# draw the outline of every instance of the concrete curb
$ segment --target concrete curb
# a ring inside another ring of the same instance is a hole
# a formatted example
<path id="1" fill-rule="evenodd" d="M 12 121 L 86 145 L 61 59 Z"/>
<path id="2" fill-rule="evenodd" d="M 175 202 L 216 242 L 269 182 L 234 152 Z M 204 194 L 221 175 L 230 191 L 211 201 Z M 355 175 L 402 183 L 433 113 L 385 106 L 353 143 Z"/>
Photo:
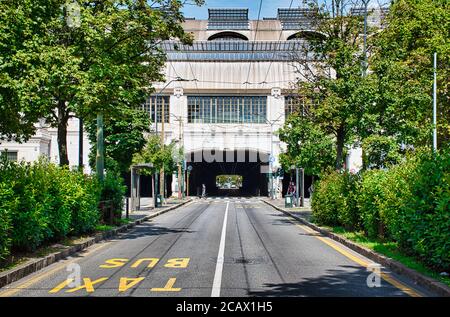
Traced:
<path id="1" fill-rule="evenodd" d="M 261 200 L 270 206 L 297 220 L 303 224 L 320 233 L 325 236 L 330 238 L 342 244 L 356 252 L 376 262 L 398 274 L 405 276 L 413 280 L 417 284 L 430 290 L 437 293 L 439 296 L 450 297 L 450 288 L 444 284 L 407 267 L 401 263 L 397 261 L 366 248 L 316 225 L 290 212 L 285 209 L 275 205 L 266 200 L 262 199 Z"/>
<path id="2" fill-rule="evenodd" d="M 48 266 L 60 260 L 64 259 L 89 247 L 94 244 L 112 237 L 120 233 L 125 232 L 139 224 L 187 204 L 193 201 L 191 197 L 190 199 L 175 205 L 167 207 L 159 211 L 147 216 L 145 216 L 130 223 L 101 233 L 99 233 L 83 242 L 67 248 L 67 249 L 53 253 L 41 258 L 28 262 L 10 270 L 0 273 L 0 288 L 1 288 Z"/>

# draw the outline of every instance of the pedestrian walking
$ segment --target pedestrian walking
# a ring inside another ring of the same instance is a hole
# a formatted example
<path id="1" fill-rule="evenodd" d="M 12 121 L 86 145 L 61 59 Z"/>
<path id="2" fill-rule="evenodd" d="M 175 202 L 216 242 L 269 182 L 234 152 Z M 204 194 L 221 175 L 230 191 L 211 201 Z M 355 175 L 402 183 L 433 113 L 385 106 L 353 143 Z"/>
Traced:
<path id="1" fill-rule="evenodd" d="M 202 184 L 202 193 L 201 197 L 204 198 L 206 198 L 206 188 L 205 184 Z"/>

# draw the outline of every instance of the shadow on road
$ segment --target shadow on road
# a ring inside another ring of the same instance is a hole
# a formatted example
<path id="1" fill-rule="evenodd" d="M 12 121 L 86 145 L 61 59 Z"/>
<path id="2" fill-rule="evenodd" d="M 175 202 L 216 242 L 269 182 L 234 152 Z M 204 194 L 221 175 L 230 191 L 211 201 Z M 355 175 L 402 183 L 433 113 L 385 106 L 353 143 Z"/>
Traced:
<path id="1" fill-rule="evenodd" d="M 125 233 L 116 238 L 119 240 L 124 240 L 135 239 L 144 237 L 149 236 L 155 236 L 168 234 L 175 233 L 191 233 L 195 231 L 184 228 L 169 228 L 155 225 L 151 223 L 145 223 L 135 227 L 133 231 Z"/>
<path id="2" fill-rule="evenodd" d="M 375 287 L 371 288 L 366 285 L 366 280 L 370 273 L 364 269 L 353 266 L 339 266 L 343 269 L 337 269 L 327 270 L 326 274 L 322 276 L 314 278 L 306 278 L 301 281 L 293 283 L 283 283 L 279 284 L 267 283 L 263 285 L 266 290 L 256 291 L 250 291 L 247 295 L 262 297 L 270 296 L 275 297 L 281 296 L 312 297 L 360 297 L 387 296 L 407 296 L 403 292 L 386 283 L 385 281 L 381 281 L 381 287 Z"/>

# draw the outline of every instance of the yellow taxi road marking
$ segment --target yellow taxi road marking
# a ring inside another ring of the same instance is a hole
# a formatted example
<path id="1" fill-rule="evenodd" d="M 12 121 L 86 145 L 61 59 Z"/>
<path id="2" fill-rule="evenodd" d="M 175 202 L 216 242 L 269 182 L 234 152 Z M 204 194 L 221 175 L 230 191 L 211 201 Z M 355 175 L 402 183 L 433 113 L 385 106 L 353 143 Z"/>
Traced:
<path id="1" fill-rule="evenodd" d="M 83 285 L 68 289 L 64 292 L 69 293 L 73 293 L 84 289 L 89 293 L 94 293 L 95 291 L 94 285 L 108 280 L 107 276 L 94 280 L 87 278 L 83 278 Z M 146 278 L 144 277 L 121 277 L 118 284 L 118 292 L 124 292 L 135 286 L 141 282 Z M 150 291 L 155 292 L 177 292 L 182 289 L 174 287 L 176 282 L 176 278 L 169 278 L 168 282 L 167 282 L 163 288 L 159 287 L 151 288 Z M 66 279 L 47 293 L 51 294 L 55 294 L 70 286 L 74 279 Z"/>
<path id="2" fill-rule="evenodd" d="M 152 288 L 151 291 L 156 292 L 178 292 L 182 289 L 180 288 L 175 288 L 173 287 L 176 281 L 176 278 L 170 278 L 166 284 L 163 288 Z"/>
<path id="3" fill-rule="evenodd" d="M 318 232 L 304 225 L 299 225 L 290 219 L 288 220 L 298 227 L 309 233 L 314 234 L 313 236 L 321 241 L 348 258 L 362 266 L 368 268 L 371 263 L 364 260 L 345 250 L 332 240 L 316 235 Z M 375 271 L 374 273 L 378 275 L 387 282 L 412 297 L 424 297 L 421 293 L 411 288 L 398 280 L 389 274 L 383 273 L 377 274 Z"/>
<path id="4" fill-rule="evenodd" d="M 119 292 L 124 292 L 130 288 L 141 282 L 144 278 L 145 277 L 135 278 L 130 278 L 122 277 L 121 279 L 120 277 L 119 288 Z"/>
<path id="5" fill-rule="evenodd" d="M 61 283 L 56 286 L 51 290 L 48 292 L 51 294 L 57 293 L 58 292 L 65 288 L 67 286 L 75 280 L 73 279 L 66 279 Z"/>
<path id="6" fill-rule="evenodd" d="M 66 267 L 66 266 L 79 260 L 79 258 L 75 258 L 58 264 L 57 263 L 55 268 L 33 277 L 13 288 L 10 288 L 0 293 L 0 297 L 7 297 L 12 296 L 19 292 L 28 288 L 34 284 L 51 275 Z M 108 243 L 104 243 L 95 247 L 90 249 L 87 253 L 82 256 L 85 257 L 91 253 L 100 249 L 110 244 Z"/>
<path id="7" fill-rule="evenodd" d="M 86 292 L 90 293 L 94 292 L 94 285 L 102 282 L 108 279 L 107 277 L 103 277 L 93 281 L 89 278 L 83 278 L 83 280 L 84 284 L 78 287 L 73 288 L 66 291 L 67 293 L 71 293 L 84 289 L 86 290 Z"/>

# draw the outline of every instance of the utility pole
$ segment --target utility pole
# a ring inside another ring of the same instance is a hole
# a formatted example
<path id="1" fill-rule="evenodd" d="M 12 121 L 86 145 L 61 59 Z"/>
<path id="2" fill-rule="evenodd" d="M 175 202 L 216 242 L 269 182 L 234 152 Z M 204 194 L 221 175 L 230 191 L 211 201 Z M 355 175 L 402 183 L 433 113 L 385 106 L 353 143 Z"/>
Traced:
<path id="1" fill-rule="evenodd" d="M 304 168 L 302 168 L 300 169 L 301 175 L 300 174 L 301 178 L 301 187 L 300 198 L 301 196 L 300 205 L 302 207 L 304 207 Z"/>
<path id="2" fill-rule="evenodd" d="M 104 181 L 104 143 L 103 122 L 103 115 L 99 113 L 97 116 L 97 146 L 96 165 L 96 169 L 97 175 L 100 181 Z"/>
<path id="3" fill-rule="evenodd" d="M 179 159 L 178 166 L 178 198 L 182 200 L 182 161 L 181 163 Z M 177 119 L 179 122 L 179 143 L 178 141 L 179 146 L 179 150 L 181 153 L 182 145 L 182 120 L 181 118 L 177 118 Z"/>
<path id="4" fill-rule="evenodd" d="M 295 168 L 296 174 L 296 205 L 298 208 L 299 204 L 300 191 L 299 186 L 299 168 L 297 167 Z"/>
<path id="5" fill-rule="evenodd" d="M 363 62 L 362 77 L 365 77 L 367 72 L 367 68 L 368 64 L 367 59 L 367 12 L 368 4 L 370 0 L 363 0 L 364 6 L 364 24 L 363 43 L 363 58 L 364 58 Z"/>
<path id="6" fill-rule="evenodd" d="M 78 167 L 79 171 L 83 172 L 84 163 L 83 162 L 83 121 L 81 117 L 79 117 L 79 141 L 78 139 L 79 144 L 78 163 Z"/>
<path id="7" fill-rule="evenodd" d="M 437 54 L 435 51 L 434 56 L 434 71 L 433 92 L 433 149 L 436 153 L 437 149 Z"/>
<path id="8" fill-rule="evenodd" d="M 173 82 L 178 81 L 176 82 L 183 81 L 192 81 L 190 80 L 185 79 L 178 77 L 175 79 L 173 79 L 166 83 L 164 87 L 155 95 L 154 116 L 155 130 L 156 136 L 158 133 L 158 115 L 157 117 L 158 109 L 158 98 L 163 91 Z M 157 201 L 158 191 L 159 187 L 158 180 L 158 175 L 161 173 L 155 172 L 154 177 L 154 204 L 156 208 L 158 206 Z M 161 139 L 164 140 L 164 102 L 162 102 L 163 107 L 162 108 L 162 119 L 161 117 L 163 131 Z M 162 191 L 164 191 L 164 187 L 162 187 Z M 164 175 L 162 171 L 162 173 L 162 178 Z M 161 145 L 164 146 L 164 143 Z M 151 106 L 152 108 L 152 103 Z"/>
<path id="9" fill-rule="evenodd" d="M 164 151 L 165 143 L 165 131 L 164 127 L 165 121 L 165 99 L 166 98 L 162 97 L 161 104 L 161 147 Z M 162 195 L 161 199 L 161 203 L 163 202 L 165 195 L 165 183 L 164 168 L 164 164 L 160 171 L 160 192 Z"/>

